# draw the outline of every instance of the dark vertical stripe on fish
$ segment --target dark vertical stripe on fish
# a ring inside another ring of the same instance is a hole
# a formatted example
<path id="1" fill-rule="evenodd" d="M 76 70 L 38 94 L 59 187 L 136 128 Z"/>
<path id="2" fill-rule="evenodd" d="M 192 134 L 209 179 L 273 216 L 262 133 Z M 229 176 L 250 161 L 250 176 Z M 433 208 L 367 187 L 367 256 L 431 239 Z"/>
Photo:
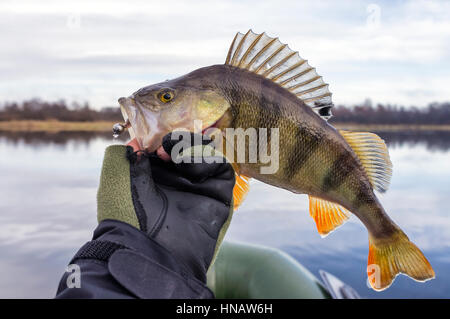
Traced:
<path id="1" fill-rule="evenodd" d="M 262 102 L 267 104 L 269 106 L 264 113 L 260 111 L 259 120 L 259 124 L 260 122 L 259 128 L 267 128 L 266 134 L 267 138 L 265 141 L 265 153 L 274 156 L 272 152 L 276 151 L 271 149 L 272 145 L 272 129 L 275 128 L 279 129 L 279 134 L 281 130 L 280 127 L 282 124 L 282 119 L 280 107 L 277 103 L 267 101 L 264 96 Z M 261 150 L 259 148 L 262 142 L 259 139 L 260 134 L 258 131 L 258 155 Z M 278 138 L 281 139 L 280 135 Z M 278 142 L 274 141 L 279 144 L 279 140 Z"/>
<path id="2" fill-rule="evenodd" d="M 262 94 L 259 100 L 260 100 L 259 104 L 265 107 L 258 113 L 258 124 L 255 128 L 268 128 L 270 131 L 270 128 L 278 127 L 279 123 L 278 119 L 279 120 L 282 116 L 280 107 L 278 103 L 271 101 Z M 268 127 L 269 124 L 272 127 Z"/>
<path id="3" fill-rule="evenodd" d="M 357 209 L 361 207 L 363 205 L 372 205 L 376 204 L 376 201 L 372 191 L 371 186 L 367 181 L 366 183 L 362 183 L 358 188 L 358 192 L 353 202 L 353 206 Z"/>
<path id="4" fill-rule="evenodd" d="M 337 189 L 342 183 L 344 183 L 348 175 L 353 171 L 353 167 L 347 164 L 354 160 L 354 158 L 350 152 L 344 152 L 334 161 L 323 181 L 322 186 L 322 191 L 326 193 L 327 192 Z"/>
<path id="5" fill-rule="evenodd" d="M 238 123 L 238 118 L 240 114 L 240 108 L 236 106 L 232 106 L 231 109 L 232 118 L 231 119 L 230 128 L 235 128 Z"/>
<path id="6" fill-rule="evenodd" d="M 287 158 L 286 176 L 289 180 L 293 179 L 297 172 L 301 169 L 303 165 L 313 154 L 315 150 L 319 147 L 320 143 L 320 137 L 312 134 L 306 129 L 302 127 L 298 126 L 294 134 L 295 143 L 289 151 L 288 160 Z"/>

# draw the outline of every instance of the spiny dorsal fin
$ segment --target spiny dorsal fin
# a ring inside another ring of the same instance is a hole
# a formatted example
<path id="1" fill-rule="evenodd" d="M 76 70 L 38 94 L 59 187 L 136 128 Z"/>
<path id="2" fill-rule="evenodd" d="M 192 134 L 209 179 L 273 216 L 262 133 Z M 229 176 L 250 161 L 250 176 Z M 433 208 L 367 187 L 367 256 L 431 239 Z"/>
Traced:
<path id="1" fill-rule="evenodd" d="M 271 80 L 295 94 L 300 99 L 323 118 L 327 121 L 331 116 L 331 109 L 333 106 L 330 93 L 328 86 L 316 72 L 315 68 L 311 67 L 308 62 L 299 56 L 298 52 L 291 50 L 287 45 L 282 43 L 276 38 L 271 38 L 264 33 L 260 34 L 255 34 L 251 29 L 245 34 L 237 33 L 230 47 L 225 64 L 234 66 L 245 69 L 263 76 Z"/>
<path id="2" fill-rule="evenodd" d="M 352 132 L 341 130 L 339 130 L 340 133 L 358 156 L 365 170 L 374 189 L 380 192 L 385 192 L 389 186 L 392 174 L 392 164 L 390 160 L 387 147 L 383 140 L 376 134 L 365 132 Z"/>
<path id="3" fill-rule="evenodd" d="M 343 207 L 335 203 L 319 198 L 309 195 L 309 208 L 311 217 L 315 220 L 318 232 L 323 237 L 327 236 L 331 232 L 344 223 L 350 216 L 349 211 Z"/>

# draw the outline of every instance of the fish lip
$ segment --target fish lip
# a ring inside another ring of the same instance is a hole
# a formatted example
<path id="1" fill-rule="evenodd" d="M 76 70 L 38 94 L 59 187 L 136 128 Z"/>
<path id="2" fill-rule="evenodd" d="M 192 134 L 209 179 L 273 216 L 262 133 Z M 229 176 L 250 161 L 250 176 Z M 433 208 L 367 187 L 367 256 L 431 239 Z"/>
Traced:
<path id="1" fill-rule="evenodd" d="M 129 120 L 128 112 L 130 107 L 130 102 L 135 105 L 136 105 L 135 100 L 133 97 L 122 97 L 118 99 L 119 106 L 121 110 L 122 116 L 125 122 Z"/>
<path id="2" fill-rule="evenodd" d="M 130 95 L 132 96 L 117 99 L 119 103 L 121 110 L 122 116 L 126 122 L 131 124 L 127 127 L 131 139 L 136 139 L 139 145 L 140 149 L 147 150 L 151 147 L 153 150 L 153 146 L 144 147 L 144 141 L 147 145 L 147 142 L 152 140 L 151 135 L 155 128 L 152 129 L 151 125 L 146 121 L 148 120 L 143 112 L 148 112 L 156 114 L 159 113 L 151 109 L 140 103 L 138 99 L 135 99 L 135 94 Z M 154 134 L 158 133 L 157 129 Z"/>
<path id="3" fill-rule="evenodd" d="M 118 100 L 119 105 L 126 107 L 127 107 L 131 104 L 136 105 L 136 101 L 133 95 L 132 96 L 126 97 L 120 97 Z"/>
<path id="4" fill-rule="evenodd" d="M 124 121 L 129 123 L 130 122 L 129 119 L 126 108 L 124 105 L 119 103 L 119 105 L 121 113 L 122 116 Z M 131 125 L 130 126 L 131 128 Z"/>
<path id="5" fill-rule="evenodd" d="M 121 125 L 126 125 L 126 128 L 131 139 L 135 139 L 137 137 L 134 130 L 133 126 L 131 124 L 130 118 L 129 116 L 132 111 L 131 108 L 133 107 L 137 108 L 136 102 L 133 95 L 129 97 L 122 97 L 118 99 L 119 105 L 121 112 L 123 118 L 125 122 Z"/>

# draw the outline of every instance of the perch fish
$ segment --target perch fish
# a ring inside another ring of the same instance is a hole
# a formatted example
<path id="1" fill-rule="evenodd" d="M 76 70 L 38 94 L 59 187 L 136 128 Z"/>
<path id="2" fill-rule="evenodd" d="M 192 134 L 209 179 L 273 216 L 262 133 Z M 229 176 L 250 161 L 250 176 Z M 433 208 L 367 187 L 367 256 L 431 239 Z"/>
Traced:
<path id="1" fill-rule="evenodd" d="M 358 217 L 368 230 L 369 238 L 368 272 L 371 288 L 380 291 L 390 286 L 397 274 L 404 274 L 418 281 L 424 281 L 434 278 L 435 274 L 429 262 L 417 247 L 386 213 L 374 191 L 385 192 L 388 188 L 392 172 L 392 167 L 387 148 L 383 140 L 373 133 L 338 130 L 328 123 L 333 105 L 328 85 L 309 63 L 277 38 L 271 38 L 264 33 L 257 34 L 250 30 L 246 33 L 237 33 L 229 50 L 224 64 L 208 66 L 174 79 L 144 87 L 128 97 L 118 99 L 131 137 L 136 138 L 142 148 L 153 152 L 161 145 L 162 137 L 173 130 L 181 127 L 194 130 L 194 120 L 202 120 L 203 130 L 214 127 L 224 132 L 228 128 L 278 128 L 281 148 L 279 152 L 279 168 L 274 174 L 263 174 L 259 171 L 263 163 L 234 163 L 236 182 L 234 197 L 235 208 L 239 206 L 248 190 L 250 177 L 271 185 L 309 196 L 309 211 L 316 224 L 319 234 L 325 236 L 344 223 L 350 217 L 350 212 Z"/>

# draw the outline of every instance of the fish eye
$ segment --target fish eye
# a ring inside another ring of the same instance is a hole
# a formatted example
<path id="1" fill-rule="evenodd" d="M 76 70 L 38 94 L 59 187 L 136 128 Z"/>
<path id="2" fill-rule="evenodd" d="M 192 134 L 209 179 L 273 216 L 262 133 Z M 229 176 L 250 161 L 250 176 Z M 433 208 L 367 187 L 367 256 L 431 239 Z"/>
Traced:
<path id="1" fill-rule="evenodd" d="M 164 91 L 160 93 L 160 97 L 159 97 L 162 102 L 166 103 L 172 100 L 174 96 L 173 92 L 169 91 Z"/>

